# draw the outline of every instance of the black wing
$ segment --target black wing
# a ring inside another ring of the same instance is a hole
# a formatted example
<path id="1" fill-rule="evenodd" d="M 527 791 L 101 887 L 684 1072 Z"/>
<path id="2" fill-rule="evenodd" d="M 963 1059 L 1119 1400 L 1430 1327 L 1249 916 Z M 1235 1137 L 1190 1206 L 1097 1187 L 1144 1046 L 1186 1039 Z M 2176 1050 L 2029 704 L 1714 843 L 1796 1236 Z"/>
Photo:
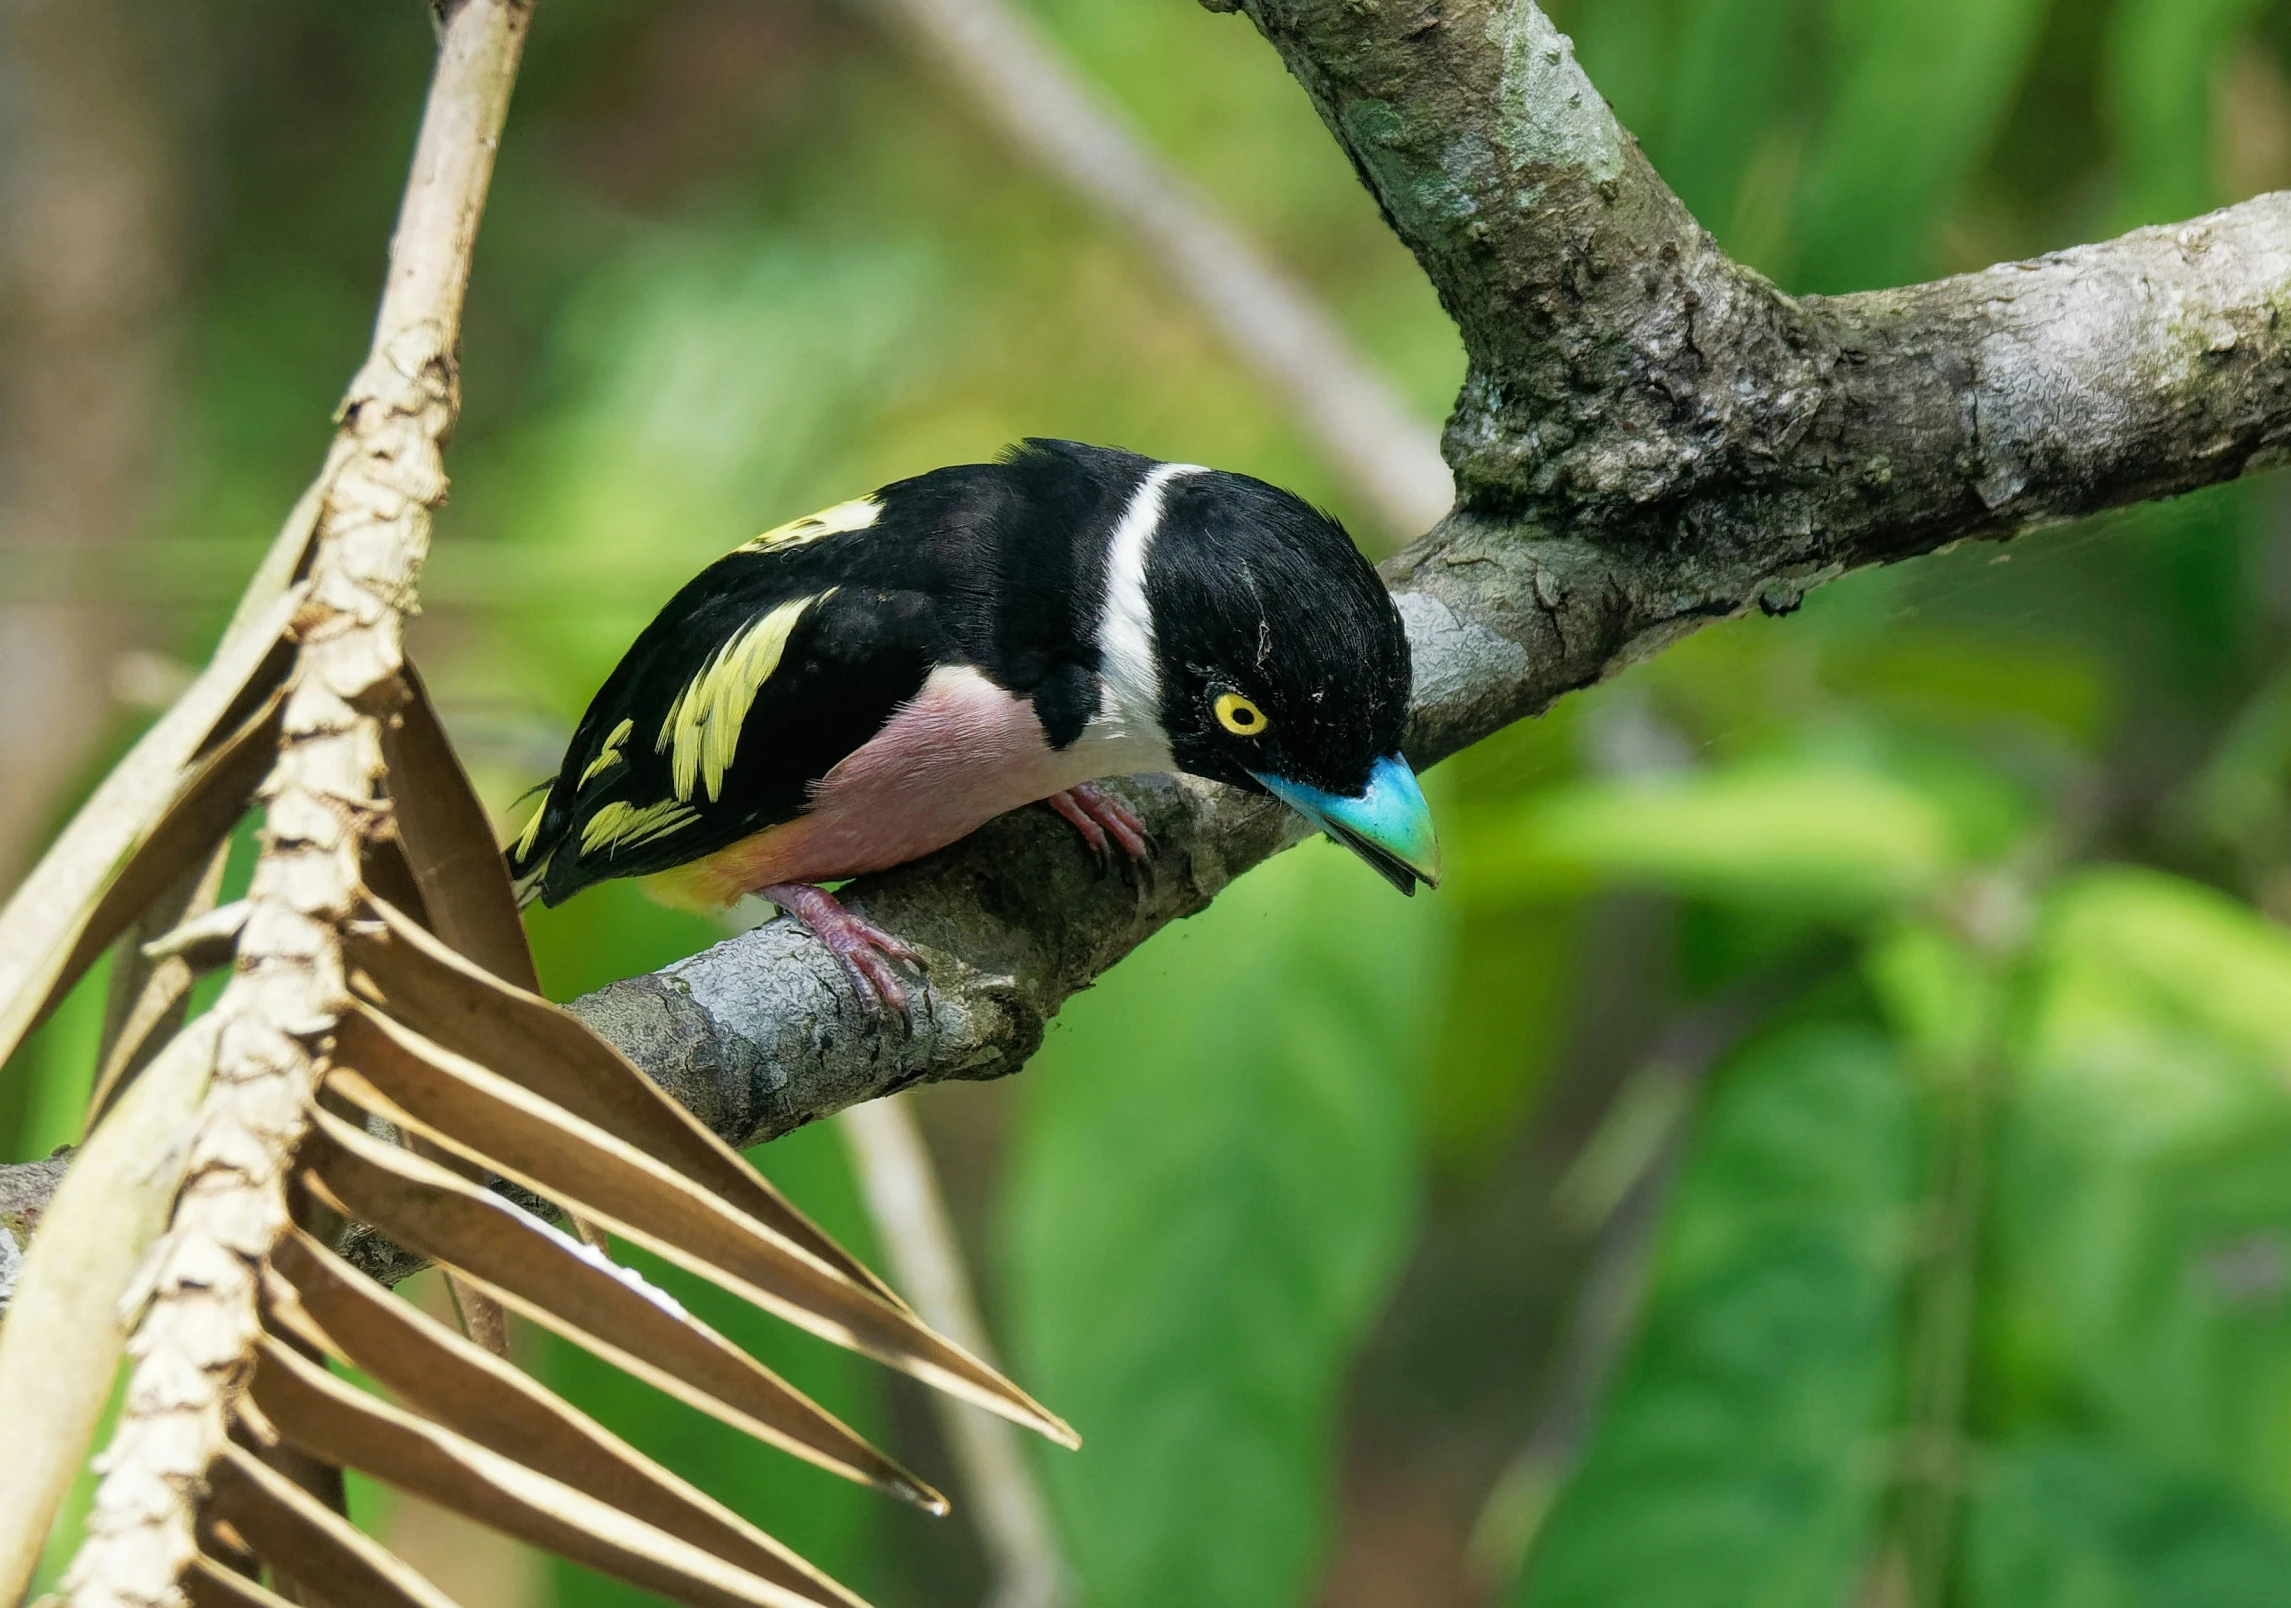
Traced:
<path id="1" fill-rule="evenodd" d="M 1102 592 L 1105 536 L 1151 462 L 1136 455 L 1060 442 L 1028 442 L 1000 463 L 943 468 L 768 532 L 713 565 L 680 591 L 639 637 L 581 719 L 559 774 L 508 858 L 522 895 L 555 904 L 592 882 L 681 866 L 802 812 L 810 786 L 872 737 L 939 663 L 971 663 L 1013 693 L 1032 700 L 1054 745 L 1074 741 L 1097 702 L 1097 653 L 1091 629 Z"/>
<path id="2" fill-rule="evenodd" d="M 536 815 L 509 855 L 522 892 L 554 905 L 592 882 L 655 872 L 692 861 L 802 812 L 810 785 L 879 731 L 898 705 L 915 694 L 946 648 L 935 600 L 924 592 L 823 579 L 838 567 L 803 553 L 743 549 L 716 563 L 685 587 L 639 637 L 585 713 Z"/>

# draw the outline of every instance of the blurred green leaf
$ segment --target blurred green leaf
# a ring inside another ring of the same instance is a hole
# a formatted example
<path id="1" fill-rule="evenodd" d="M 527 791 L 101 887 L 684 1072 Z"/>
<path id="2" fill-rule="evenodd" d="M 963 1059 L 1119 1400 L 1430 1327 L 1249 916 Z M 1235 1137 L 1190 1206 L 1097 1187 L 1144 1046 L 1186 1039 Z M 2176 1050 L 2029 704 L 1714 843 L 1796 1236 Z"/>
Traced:
<path id="1" fill-rule="evenodd" d="M 1480 1176 L 1503 1155 L 1555 1065 L 1574 1015 L 1571 1005 L 1582 971 L 1575 961 L 1583 930 L 1582 911 L 1575 903 L 1508 905 L 1476 901 L 1452 880 L 1443 889 L 1460 907 L 1436 1049 L 1430 1065 L 1424 1101 L 1424 1153 L 1436 1169 L 1452 1177 Z"/>
<path id="2" fill-rule="evenodd" d="M 1976 735 L 2003 730 L 2018 734 L 2036 731 L 2081 748 L 2096 746 L 2107 734 L 2115 711 L 2105 664 L 2089 651 L 2069 642 L 2046 643 L 1927 629 L 1899 628 L 1889 631 L 1864 631 L 1825 646 L 1820 668 L 1823 684 L 1861 704 L 1910 720 Z"/>
<path id="3" fill-rule="evenodd" d="M 2046 9 L 2045 0 L 1836 0 L 1832 13 L 1836 88 L 1802 192 L 1801 259 L 1792 283 L 1803 289 L 1831 293 L 1879 287 L 1919 277 L 1930 269 L 1935 224 L 1987 150 L 2024 76 Z"/>
<path id="4" fill-rule="evenodd" d="M 2215 889 L 2132 866 L 2083 871 L 2062 885 L 2051 906 L 2047 944 L 2066 989 L 2083 983 L 2086 997 L 2135 1010 L 2163 1024 L 2183 1023 L 2241 1045 L 2268 1058 L 2277 1069 L 2291 1075 L 2291 934 Z M 2058 1019 L 2049 1025 L 2055 1035 L 2074 1034 L 2072 1024 Z"/>
<path id="5" fill-rule="evenodd" d="M 1597 880 L 1634 881 L 1689 894 L 1803 908 L 1854 918 L 1927 893 L 1960 864 L 1962 851 L 1949 813 L 1927 793 L 1871 770 L 1814 762 L 1771 761 L 1716 771 L 1583 784 L 1558 790 L 1518 812 L 1502 837 L 1484 826 L 1471 834 L 1472 858 L 1463 861 L 1474 896 L 1567 891 Z"/>
<path id="6" fill-rule="evenodd" d="M 2185 786 L 2176 806 L 2189 823 L 2220 844 L 2244 849 L 2284 849 L 2287 788 L 2291 788 L 2291 668 L 2280 669 L 2255 692 L 2237 714 L 2208 761 Z"/>
<path id="7" fill-rule="evenodd" d="M 19 1072 L 26 1074 L 20 1132 L 0 1136 L 9 1142 L 6 1159 L 42 1157 L 81 1139 L 102 1029 L 110 966 L 108 952 L 83 977 L 11 1061 L 11 1079 Z"/>
<path id="8" fill-rule="evenodd" d="M 1570 697 L 1538 717 L 1509 725 L 1442 762 L 1427 778 L 1444 833 L 1449 826 L 1445 806 L 1452 800 L 1483 806 L 1499 801 L 1525 798 L 1582 775 L 1588 700 Z"/>
<path id="9" fill-rule="evenodd" d="M 1896 1331 L 1918 1175 L 1917 1122 L 1908 1084 L 1884 1040 L 1862 1027 L 1801 1027 L 1753 1047 L 1728 1069 L 1701 1122 L 1666 1219 L 1644 1327 L 1581 1466 L 1551 1514 L 1514 1601 L 1524 1608 L 1738 1608 L 1831 1608 L 1848 1600 L 1883 1492 L 1883 1443 L 1896 1384 Z"/>
<path id="10" fill-rule="evenodd" d="M 1204 914 L 1168 930 L 1068 1008 L 1027 1079 L 1029 1102 L 1008 1205 L 1018 1375 L 1076 1424 L 1085 1448 L 1044 1461 L 1069 1548 L 1094 1608 L 1273 1608 L 1300 1600 L 1325 1540 L 1341 1373 L 1379 1305 L 1415 1217 L 1416 1087 L 1430 1036 L 1444 911 L 1434 899 L 1400 900 L 1342 852 L 1315 841 L 1249 874 Z"/>
<path id="11" fill-rule="evenodd" d="M 1781 907 L 1692 900 L 1682 903 L 1678 911 L 1676 981 L 1685 996 L 1699 1000 L 1733 984 L 1746 983 L 1759 974 L 1778 976 L 1809 963 L 1822 950 L 1838 943 L 1835 930 L 1816 915 Z"/>
<path id="12" fill-rule="evenodd" d="M 1481 856 L 1462 840 L 1498 806 L 1578 775 L 1583 701 L 1569 700 L 1541 718 L 1512 725 L 1444 762 L 1426 781 L 1451 862 L 1439 897 L 1455 906 L 1455 930 L 1435 1053 L 1430 1063 L 1423 1107 L 1426 1156 L 1438 1173 L 1455 1180 L 1480 1177 L 1501 1158 L 1555 1063 L 1573 1017 L 1572 996 L 1580 974 L 1573 960 L 1582 932 L 1582 912 L 1574 900 L 1517 899 L 1476 888 L 1470 865 Z"/>
<path id="13" fill-rule="evenodd" d="M 1665 133 L 1671 105 L 1674 29 L 1670 0 L 1579 0 L 1573 5 L 1557 3 L 1547 9 L 1574 34 L 1579 60 L 1624 125 L 1643 142 L 1653 159 L 1668 172 Z"/>
<path id="14" fill-rule="evenodd" d="M 1707 222 L 1730 250 L 1749 251 L 1755 264 L 1776 244 L 1755 213 L 1760 199 L 1744 190 L 1762 141 L 1783 111 L 1784 63 L 1793 39 L 1803 39 L 1812 6 L 1800 0 L 1684 0 L 1679 11 L 1677 57 L 1658 156 L 1661 172 L 1697 216 Z"/>
<path id="15" fill-rule="evenodd" d="M 2099 1425 L 2165 1463 L 2207 1474 L 2279 1518 L 2291 1519 L 2291 1100 L 2282 1077 L 2291 1019 L 2291 938 L 2212 891 L 2146 871 L 2083 872 L 2062 889 L 2035 951 L 2034 992 L 2006 1108 L 1996 1172 L 1990 1333 L 2000 1401 L 2016 1404 L 2007 1422 L 2043 1427 Z"/>
<path id="16" fill-rule="evenodd" d="M 2212 170 L 2212 123 L 2216 73 L 2224 56 L 2264 8 L 2260 0 L 2119 0 L 2109 30 L 2105 94 L 2115 123 L 2115 151 L 2122 170 L 2121 226 L 2175 222 L 2209 210 L 2221 199 Z"/>
<path id="17" fill-rule="evenodd" d="M 2133 1447 L 2110 1443 L 2039 1439 L 1989 1453 L 1971 1502 L 1966 1579 L 1972 1608 L 2278 1608 L 2291 1580 L 2291 1532 L 2215 1485 L 2159 1467 Z"/>
<path id="18" fill-rule="evenodd" d="M 1865 969 L 1902 1043 L 1925 1057 L 1931 1070 L 1965 1072 L 1986 1053 L 1995 1030 L 1999 989 L 1995 971 L 1954 935 L 1933 922 L 1912 922 L 1877 938 L 1869 947 Z"/>
<path id="19" fill-rule="evenodd" d="M 939 291 L 937 264 L 911 237 L 842 248 L 771 240 L 730 231 L 659 232 L 598 269 L 574 296 L 554 336 L 560 407 L 527 428 L 510 453 L 511 477 L 488 488 L 475 514 L 561 569 L 587 567 L 599 579 L 585 609 L 554 607 L 516 620 L 552 676 L 542 693 L 566 715 L 576 712 L 647 619 L 694 573 L 757 531 L 867 488 L 833 479 L 841 447 L 891 399 L 896 381 L 930 362 L 929 313 Z M 439 545 L 441 584 L 454 585 L 455 546 Z M 526 587 L 500 603 L 548 601 L 547 589 Z"/>
<path id="20" fill-rule="evenodd" d="M 752 1440 L 742 1433 L 665 1396 L 555 1336 L 538 1335 L 536 1375 L 654 1459 L 697 1477 L 706 1490 L 843 1583 L 873 1598 L 891 1579 L 885 1551 L 897 1525 L 933 1523 L 878 1494 Z M 616 1255 L 878 1446 L 888 1427 L 887 1375 L 878 1365 L 794 1330 L 791 1326 L 626 1244 L 616 1244 Z M 837 1133 L 820 1123 L 750 1152 L 750 1160 L 838 1242 L 872 1266 L 879 1266 L 869 1224 Z M 554 1560 L 557 1608 L 633 1608 L 655 1600 L 642 1591 Z"/>
<path id="21" fill-rule="evenodd" d="M 2172 692 L 2212 699 L 2240 693 L 2253 643 L 2264 640 L 2246 595 L 2281 518 L 2262 484 L 2237 482 L 2206 489 L 2172 501 L 2128 509 L 2110 519 L 2108 527 L 2138 587 L 2146 618 L 2143 628 L 2161 649 L 2159 671 L 2169 676 Z"/>

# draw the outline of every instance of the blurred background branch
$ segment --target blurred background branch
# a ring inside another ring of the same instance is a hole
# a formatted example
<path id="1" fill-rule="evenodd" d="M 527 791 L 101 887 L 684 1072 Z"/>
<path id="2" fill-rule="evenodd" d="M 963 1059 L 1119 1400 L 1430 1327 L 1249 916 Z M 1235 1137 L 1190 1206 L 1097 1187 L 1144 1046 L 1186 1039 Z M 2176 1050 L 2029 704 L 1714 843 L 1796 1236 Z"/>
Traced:
<path id="1" fill-rule="evenodd" d="M 1434 431 L 1414 414 L 1314 294 L 1282 269 L 1200 189 L 1152 149 L 1011 0 L 851 0 L 859 9 L 878 18 L 924 68 L 942 79 L 1021 156 L 1114 223 L 1150 255 L 1312 438 L 1331 469 L 1376 516 L 1382 550 L 1390 551 L 1440 518 L 1452 501 L 1452 483 Z"/>
<path id="2" fill-rule="evenodd" d="M 1618 1085 L 1607 1109 L 1553 1187 L 1551 1217 L 1557 1225 L 1589 1242 L 1591 1251 L 1554 1350 L 1532 1431 L 1495 1483 L 1472 1526 L 1469 1563 L 1492 1590 L 1516 1577 L 1556 1499 L 1584 1453 L 1614 1374 L 1638 1329 L 1664 1212 L 1707 1080 L 1757 1026 L 1828 967 L 1802 959 L 1733 984 L 1669 1022 L 1647 1058 Z"/>
<path id="3" fill-rule="evenodd" d="M 173 399 L 168 386 L 183 243 L 179 88 L 163 69 L 164 39 L 124 4 L 23 0 L 0 7 L 0 352 L 0 526 L 8 544 L 84 555 L 92 573 L 131 573 L 154 509 L 154 485 Z M 8 783 L 0 789 L 0 887 L 12 887 L 50 823 L 62 789 L 96 761 L 115 734 L 115 666 L 139 634 L 133 602 L 97 585 L 61 597 L 12 583 L 0 587 L 0 751 L 8 755 Z"/>
<path id="4" fill-rule="evenodd" d="M 897 1287 L 932 1327 L 984 1361 L 994 1362 L 998 1352 L 985 1327 L 924 1135 L 906 1101 L 897 1096 L 852 1108 L 840 1118 L 860 1185 Z M 960 1473 L 961 1509 L 977 1529 L 994 1573 L 985 1608 L 1058 1608 L 1074 1601 L 1074 1578 L 1058 1547 L 1044 1493 L 1024 1446 L 1007 1421 L 956 1400 L 934 1398 L 933 1405 Z"/>

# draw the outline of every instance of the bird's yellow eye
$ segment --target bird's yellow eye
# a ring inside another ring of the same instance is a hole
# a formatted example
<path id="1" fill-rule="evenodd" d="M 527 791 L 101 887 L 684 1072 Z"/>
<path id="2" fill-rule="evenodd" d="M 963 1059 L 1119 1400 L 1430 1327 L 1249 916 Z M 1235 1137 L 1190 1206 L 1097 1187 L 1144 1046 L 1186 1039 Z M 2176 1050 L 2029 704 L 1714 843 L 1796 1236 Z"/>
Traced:
<path id="1" fill-rule="evenodd" d="M 1262 734 L 1268 727 L 1268 719 L 1256 704 L 1236 693 L 1228 692 L 1219 695 L 1214 702 L 1214 712 L 1221 725 L 1229 732 L 1241 736 L 1254 736 Z"/>

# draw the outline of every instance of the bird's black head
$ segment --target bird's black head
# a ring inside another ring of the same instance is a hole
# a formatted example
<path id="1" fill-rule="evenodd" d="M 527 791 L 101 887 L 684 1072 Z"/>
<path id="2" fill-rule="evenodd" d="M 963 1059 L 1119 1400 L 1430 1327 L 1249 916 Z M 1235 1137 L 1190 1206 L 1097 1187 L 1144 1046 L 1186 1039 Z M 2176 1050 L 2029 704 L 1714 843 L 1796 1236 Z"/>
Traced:
<path id="1" fill-rule="evenodd" d="M 1361 855 L 1405 893 L 1438 878 L 1437 848 L 1420 789 L 1401 754 L 1411 683 L 1410 653 L 1402 621 L 1382 581 L 1338 524 L 1289 493 L 1243 475 L 1201 470 L 1168 479 L 1144 572 L 1160 685 L 1161 721 L 1177 764 L 1190 773 L 1278 796 Z"/>

